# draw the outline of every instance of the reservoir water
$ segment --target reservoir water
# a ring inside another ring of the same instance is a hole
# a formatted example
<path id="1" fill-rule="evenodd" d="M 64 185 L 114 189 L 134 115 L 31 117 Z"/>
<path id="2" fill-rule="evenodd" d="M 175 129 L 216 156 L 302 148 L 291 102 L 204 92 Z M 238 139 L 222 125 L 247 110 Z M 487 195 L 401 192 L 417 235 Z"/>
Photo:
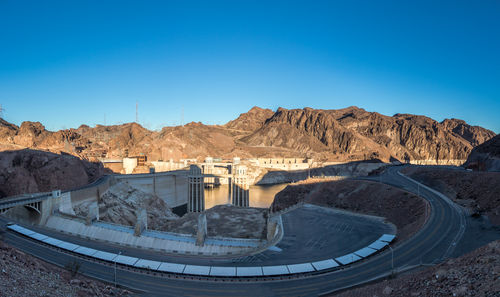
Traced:
<path id="1" fill-rule="evenodd" d="M 272 204 L 275 195 L 287 186 L 287 184 L 277 184 L 275 185 L 256 185 L 250 186 L 249 195 L 249 201 L 250 207 L 267 208 Z M 229 191 L 229 187 L 226 185 L 221 185 L 217 187 L 205 189 L 205 208 L 207 209 L 211 208 L 216 205 L 225 204 L 231 204 L 231 199 Z"/>

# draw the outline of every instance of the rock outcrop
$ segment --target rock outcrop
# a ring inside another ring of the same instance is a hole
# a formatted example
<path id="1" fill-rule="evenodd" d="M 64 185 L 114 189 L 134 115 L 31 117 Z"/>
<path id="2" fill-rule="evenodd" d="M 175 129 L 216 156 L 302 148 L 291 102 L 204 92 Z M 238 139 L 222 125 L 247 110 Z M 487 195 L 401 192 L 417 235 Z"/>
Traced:
<path id="1" fill-rule="evenodd" d="M 104 174 L 104 169 L 101 164 L 89 162 L 67 154 L 56 154 L 48 152 L 26 149 L 22 150 L 0 152 L 0 197 L 17 195 L 27 193 L 45 192 L 57 189 L 66 190 L 82 186 L 92 182 Z"/>
<path id="2" fill-rule="evenodd" d="M 147 228 L 155 230 L 166 230 L 169 220 L 178 218 L 171 210 L 168 206 L 162 199 L 155 195 L 147 193 L 135 188 L 124 182 L 119 182 L 108 189 L 101 197 L 99 204 L 99 220 L 129 226 L 136 226 L 137 219 L 143 209 L 147 215 Z M 74 206 L 76 214 L 83 217 L 87 217 L 89 206 L 96 201 L 86 201 Z"/>
<path id="3" fill-rule="evenodd" d="M 500 134 L 474 148 L 468 158 L 466 163 L 464 165 L 469 168 L 488 171 L 500 171 Z"/>

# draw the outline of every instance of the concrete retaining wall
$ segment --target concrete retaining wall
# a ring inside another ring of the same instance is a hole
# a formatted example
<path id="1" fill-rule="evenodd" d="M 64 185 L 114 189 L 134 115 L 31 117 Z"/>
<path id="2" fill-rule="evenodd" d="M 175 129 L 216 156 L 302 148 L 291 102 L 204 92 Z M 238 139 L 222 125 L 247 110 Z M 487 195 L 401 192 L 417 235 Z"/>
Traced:
<path id="1" fill-rule="evenodd" d="M 171 240 L 147 236 L 134 236 L 133 228 L 119 228 L 125 230 L 130 229 L 130 232 L 109 229 L 94 224 L 90 225 L 85 225 L 85 221 L 76 219 L 66 218 L 62 216 L 54 215 L 47 220 L 46 227 L 74 235 L 84 238 L 145 249 L 150 249 L 167 252 L 174 253 L 214 255 L 226 255 L 231 254 L 236 255 L 249 253 L 258 247 L 249 247 L 205 244 L 204 246 L 196 246 L 196 240 L 194 237 L 192 242 Z"/>
<path id="2" fill-rule="evenodd" d="M 71 192 L 66 192 L 61 194 L 60 202 L 59 207 L 59 212 L 72 215 L 76 215 L 75 214 L 72 204 L 71 197 Z"/>
<path id="3" fill-rule="evenodd" d="M 141 190 L 147 193 L 153 193 L 165 201 L 169 207 L 173 208 L 187 203 L 188 191 L 188 179 L 187 174 L 182 172 L 177 174 L 165 174 L 143 175 L 127 175 L 115 176 L 116 181 L 123 181 L 128 183 L 132 186 Z"/>
<path id="4" fill-rule="evenodd" d="M 84 201 L 90 199 L 99 200 L 101 195 L 106 191 L 107 191 L 110 186 L 112 182 L 113 177 L 104 177 L 104 181 L 101 182 L 94 186 L 91 186 L 71 191 L 71 200 L 72 204 Z"/>

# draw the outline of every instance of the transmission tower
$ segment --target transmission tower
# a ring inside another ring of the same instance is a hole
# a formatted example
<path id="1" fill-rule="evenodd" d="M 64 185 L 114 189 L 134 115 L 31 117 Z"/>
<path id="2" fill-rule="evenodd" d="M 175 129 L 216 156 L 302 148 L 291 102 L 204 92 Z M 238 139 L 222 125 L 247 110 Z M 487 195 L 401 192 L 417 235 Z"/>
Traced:
<path id="1" fill-rule="evenodd" d="M 3 118 L 3 113 L 5 110 L 4 108 L 3 110 L 1 103 L 0 106 L 0 118 L 4 119 Z"/>
<path id="2" fill-rule="evenodd" d="M 184 126 L 184 108 L 182 105 L 181 116 L 181 126 Z"/>
<path id="3" fill-rule="evenodd" d="M 135 122 L 138 123 L 138 103 L 136 100 L 136 117 Z"/>

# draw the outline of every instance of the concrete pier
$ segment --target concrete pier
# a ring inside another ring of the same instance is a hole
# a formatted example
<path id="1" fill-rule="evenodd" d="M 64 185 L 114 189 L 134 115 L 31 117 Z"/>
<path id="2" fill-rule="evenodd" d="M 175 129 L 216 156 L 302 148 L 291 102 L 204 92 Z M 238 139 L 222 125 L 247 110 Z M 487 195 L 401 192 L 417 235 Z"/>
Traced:
<path id="1" fill-rule="evenodd" d="M 247 176 L 246 171 L 247 173 L 247 167 L 243 165 L 235 165 L 233 171 L 234 177 L 233 175 L 232 196 L 232 204 L 236 206 L 243 207 L 249 207 L 249 185 Z"/>
<path id="2" fill-rule="evenodd" d="M 209 175 L 209 177 L 205 177 L 204 180 L 204 186 L 207 187 L 214 187 L 216 183 L 216 178 L 213 176 L 215 172 L 214 169 L 213 158 L 211 157 L 207 157 L 202 165 L 202 173 L 205 175 Z"/>
<path id="3" fill-rule="evenodd" d="M 203 246 L 207 235 L 207 222 L 206 215 L 205 213 L 201 213 L 200 215 L 199 213 L 198 219 L 196 245 L 199 246 Z"/>
<path id="4" fill-rule="evenodd" d="M 94 221 L 100 220 L 99 219 L 99 210 L 98 203 L 96 202 L 90 203 L 88 213 L 86 219 L 86 224 L 89 225 Z"/>
<path id="5" fill-rule="evenodd" d="M 137 216 L 137 221 L 134 230 L 134 235 L 136 236 L 140 236 L 146 229 L 147 231 L 147 214 L 146 209 L 142 209 L 138 211 Z"/>
<path id="6" fill-rule="evenodd" d="M 188 212 L 201 212 L 205 210 L 204 187 L 204 178 L 202 174 L 202 168 L 197 165 L 190 165 L 190 170 L 188 178 Z"/>

